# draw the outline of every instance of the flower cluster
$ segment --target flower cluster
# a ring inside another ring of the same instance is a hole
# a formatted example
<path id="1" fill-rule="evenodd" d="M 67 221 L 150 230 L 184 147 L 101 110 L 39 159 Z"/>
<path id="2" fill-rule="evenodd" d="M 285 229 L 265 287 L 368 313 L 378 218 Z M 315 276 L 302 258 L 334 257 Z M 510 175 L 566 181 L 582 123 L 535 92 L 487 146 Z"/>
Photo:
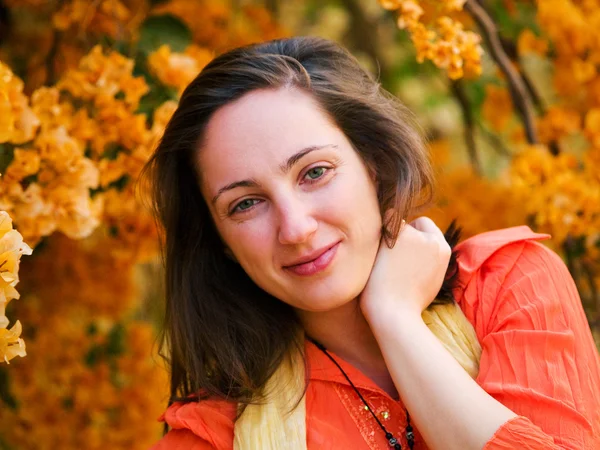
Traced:
<path id="1" fill-rule="evenodd" d="M 213 52 L 207 50 L 196 45 L 191 45 L 182 53 L 172 52 L 169 46 L 163 45 L 148 56 L 148 65 L 153 73 L 163 85 L 174 87 L 181 93 L 186 86 L 192 81 L 201 70 L 214 56 Z"/>
<path id="2" fill-rule="evenodd" d="M 27 342 L 28 358 L 18 359 L 10 365 L 8 388 L 0 401 L 0 434 L 3 442 L 24 449 L 54 449 L 147 448 L 159 437 L 161 426 L 155 420 L 167 403 L 168 380 L 155 352 L 152 320 L 158 320 L 161 288 L 156 277 L 140 276 L 147 267 L 157 267 L 157 227 L 144 202 L 149 188 L 138 178 L 176 107 L 178 94 L 219 50 L 285 34 L 263 7 L 245 5 L 238 14 L 227 1 L 171 1 L 153 5 L 145 0 L 103 0 L 92 2 L 76 0 L 38 5 L 30 0 L 21 7 L 42 8 L 51 20 L 51 33 L 41 33 L 26 42 L 39 42 L 39 51 L 24 69 L 26 85 L 4 65 L 0 65 L 0 205 L 14 217 L 16 227 L 30 245 L 38 245 L 35 256 L 26 260 L 22 272 L 22 299 L 13 311 L 25 325 L 22 336 Z M 194 40 L 180 53 L 167 46 L 145 47 L 132 58 L 96 45 L 87 53 L 81 50 L 100 35 L 129 44 L 132 52 L 142 45 L 138 26 L 149 16 L 171 13 L 190 26 Z M 8 321 L 1 319 L 0 348 L 7 359 L 24 352 L 20 321 L 7 330 Z M 14 253 L 7 253 L 5 296 L 14 295 Z M 9 51 L 1 49 L 3 55 L 19 56 L 17 44 Z M 0 241 L 15 244 L 14 231 Z M 54 82 L 39 86 L 52 71 Z"/>
<path id="3" fill-rule="evenodd" d="M 100 233 L 95 233 L 88 239 L 74 240 L 60 234 L 54 235 L 38 248 L 34 256 L 25 260 L 22 269 L 23 297 L 17 306 L 18 315 L 27 325 L 26 333 L 28 357 L 10 364 L 10 395 L 17 399 L 13 406 L 0 408 L 0 434 L 5 442 L 16 443 L 23 449 L 92 449 L 111 448 L 146 449 L 159 437 L 160 427 L 154 420 L 162 411 L 167 395 L 166 371 L 158 364 L 158 357 L 154 352 L 152 324 L 146 322 L 132 321 L 129 317 L 145 299 L 136 278 L 136 265 L 104 250 L 112 244 Z"/>
<path id="4" fill-rule="evenodd" d="M 39 125 L 39 120 L 30 107 L 27 96 L 23 92 L 23 81 L 16 77 L 8 67 L 0 61 L 0 143 L 8 142 L 18 144 L 31 140 L 35 134 Z"/>
<path id="5" fill-rule="evenodd" d="M 429 59 L 438 67 L 445 70 L 451 79 L 478 76 L 481 72 L 481 58 L 483 51 L 480 44 L 481 38 L 476 33 L 465 30 L 462 23 L 450 17 L 447 13 L 461 10 L 465 0 L 448 0 L 443 2 L 442 14 L 435 15 L 432 24 L 423 22 L 424 9 L 417 0 L 380 0 L 380 4 L 386 9 L 396 11 L 398 15 L 397 24 L 400 29 L 405 29 L 410 33 L 411 39 L 417 51 L 417 61 L 422 62 Z"/>
<path id="6" fill-rule="evenodd" d="M 245 4 L 238 10 L 233 9 L 230 0 L 172 0 L 158 5 L 152 10 L 152 14 L 171 14 L 183 20 L 192 33 L 194 43 L 200 46 L 220 51 L 247 44 L 286 36 L 290 33 L 276 22 L 270 13 L 262 6 L 250 4 Z M 202 20 L 196 19 L 202 16 Z"/>
<path id="7" fill-rule="evenodd" d="M 31 325 L 37 324 L 35 337 L 28 338 L 28 357 L 11 364 L 11 395 L 18 400 L 18 406 L 0 408 L 0 434 L 5 442 L 18 443 L 18 449 L 59 449 L 70 450 L 83 449 L 98 450 L 107 448 L 139 450 L 146 449 L 160 437 L 160 427 L 154 419 L 161 413 L 166 400 L 167 371 L 157 365 L 156 357 L 151 354 L 154 340 L 152 325 L 141 322 L 122 324 L 105 320 L 95 320 L 82 327 L 80 316 L 73 307 L 69 315 L 43 317 L 43 305 L 36 305 L 30 298 L 28 320 Z"/>
<path id="8" fill-rule="evenodd" d="M 519 196 L 528 216 L 532 217 L 536 229 L 552 234 L 554 241 L 563 244 L 569 236 L 574 237 L 588 236 L 592 232 L 600 230 L 600 183 L 592 178 L 597 169 L 589 167 L 585 168 L 573 154 L 564 153 L 554 157 L 545 146 L 531 146 L 516 156 L 511 165 L 510 176 L 514 191 Z M 587 244 L 591 252 L 599 242 L 595 239 L 589 239 Z"/>
<path id="9" fill-rule="evenodd" d="M 92 32 L 97 35 L 107 35 L 115 38 L 126 33 L 132 33 L 139 25 L 149 8 L 146 0 L 102 0 L 91 2 L 84 0 L 69 0 L 60 2 L 59 7 L 52 15 L 52 21 L 55 29 L 64 32 L 68 31 L 72 33 Z"/>
<path id="10" fill-rule="evenodd" d="M 600 105 L 600 74 L 596 68 L 600 60 L 600 15 L 598 11 L 599 5 L 596 0 L 582 2 L 566 0 L 541 0 L 538 2 L 537 20 L 546 38 L 551 41 L 555 54 L 553 59 L 554 67 L 554 86 L 559 94 L 573 98 L 580 98 L 583 110 L 590 107 Z"/>
<path id="11" fill-rule="evenodd" d="M 17 320 L 11 328 L 7 329 L 9 321 L 5 314 L 7 305 L 11 300 L 16 299 L 20 296 L 15 287 L 19 280 L 19 271 L 20 259 L 23 254 L 30 255 L 32 250 L 23 240 L 19 232 L 13 229 L 11 217 L 4 211 L 0 211 L 0 362 L 8 362 L 15 357 L 26 355 L 25 344 L 21 337 L 21 323 Z"/>
<path id="12" fill-rule="evenodd" d="M 435 206 L 425 213 L 433 219 L 440 228 L 445 229 L 453 219 L 457 220 L 463 231 L 462 236 L 466 238 L 485 231 L 526 223 L 526 211 L 517 203 L 518 198 L 513 190 L 509 179 L 504 175 L 494 180 L 477 175 L 470 166 L 464 166 L 448 169 L 451 153 L 449 141 L 434 141 L 431 146 L 431 152 L 437 177 L 437 194 Z"/>

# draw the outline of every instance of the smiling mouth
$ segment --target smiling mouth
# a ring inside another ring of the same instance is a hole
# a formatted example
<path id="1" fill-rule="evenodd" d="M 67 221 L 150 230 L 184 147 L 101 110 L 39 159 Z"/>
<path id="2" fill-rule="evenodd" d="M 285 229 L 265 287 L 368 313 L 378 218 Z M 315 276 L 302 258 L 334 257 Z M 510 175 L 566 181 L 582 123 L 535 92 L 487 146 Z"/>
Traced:
<path id="1" fill-rule="evenodd" d="M 304 276 L 310 276 L 325 270 L 333 260 L 337 252 L 337 250 L 341 241 L 339 241 L 325 250 L 313 259 L 289 266 L 284 266 L 285 269 L 297 275 Z"/>

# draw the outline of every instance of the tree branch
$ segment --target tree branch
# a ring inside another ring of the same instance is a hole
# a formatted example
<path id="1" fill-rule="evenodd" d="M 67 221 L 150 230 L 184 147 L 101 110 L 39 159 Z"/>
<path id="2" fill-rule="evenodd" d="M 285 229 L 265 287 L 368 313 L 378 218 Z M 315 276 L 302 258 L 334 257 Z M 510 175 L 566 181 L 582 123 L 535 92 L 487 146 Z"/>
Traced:
<path id="1" fill-rule="evenodd" d="M 475 141 L 475 123 L 470 103 L 462 84 L 459 80 L 451 81 L 451 89 L 461 108 L 464 124 L 464 136 L 470 162 L 476 174 L 480 176 L 483 174 Z"/>
<path id="2" fill-rule="evenodd" d="M 471 14 L 481 30 L 490 50 L 491 55 L 507 78 L 513 101 L 521 115 L 525 128 L 528 141 L 531 145 L 539 143 L 532 107 L 532 102 L 531 97 L 521 77 L 512 65 L 501 44 L 497 29 L 494 22 L 488 14 L 476 0 L 467 0 L 463 8 Z"/>
<path id="3" fill-rule="evenodd" d="M 504 157 L 513 157 L 512 153 L 508 147 L 504 143 L 502 139 L 500 138 L 483 124 L 482 121 L 477 120 L 477 124 L 479 128 L 483 133 L 483 135 L 488 141 L 494 150 L 500 155 Z"/>
<path id="4" fill-rule="evenodd" d="M 365 15 L 363 8 L 358 0 L 342 0 L 341 2 L 349 13 L 352 21 L 350 28 L 351 32 L 347 35 L 354 48 L 367 54 L 373 62 L 375 66 L 379 68 L 379 79 L 386 80 L 388 73 L 388 68 L 379 50 L 378 39 L 376 33 L 377 25 Z"/>

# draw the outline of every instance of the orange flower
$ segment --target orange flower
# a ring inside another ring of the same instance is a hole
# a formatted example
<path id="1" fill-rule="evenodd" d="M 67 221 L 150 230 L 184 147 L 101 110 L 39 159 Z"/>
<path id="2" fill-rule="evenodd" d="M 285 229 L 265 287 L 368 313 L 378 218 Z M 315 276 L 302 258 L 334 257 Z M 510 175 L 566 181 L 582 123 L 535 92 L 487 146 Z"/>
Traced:
<path id="1" fill-rule="evenodd" d="M 557 141 L 564 137 L 579 131 L 581 127 L 581 118 L 578 112 L 568 108 L 563 108 L 556 105 L 549 108 L 544 116 L 538 120 L 538 127 L 541 142 L 547 144 L 553 141 Z"/>
<path id="2" fill-rule="evenodd" d="M 19 294 L 15 287 L 19 280 L 18 274 L 20 258 L 23 254 L 30 255 L 33 251 L 28 245 L 24 243 L 21 234 L 12 228 L 12 220 L 6 211 L 0 211 L 0 359 L 7 363 L 16 356 L 26 356 L 24 341 L 20 338 L 21 330 L 21 325 L 18 320 L 9 331 L 7 328 L 9 322 L 5 314 L 6 305 L 13 299 L 19 298 Z"/>
<path id="3" fill-rule="evenodd" d="M 18 273 L 21 254 L 30 255 L 32 250 L 23 240 L 21 234 L 17 231 L 12 229 L 12 220 L 6 211 L 0 211 L 0 305 L 5 305 L 12 299 L 19 298 L 19 294 L 14 287 L 19 281 Z"/>
<path id="4" fill-rule="evenodd" d="M 587 112 L 585 118 L 584 131 L 587 137 L 591 143 L 596 149 L 600 149 L 600 108 L 594 108 Z"/>
<path id="5" fill-rule="evenodd" d="M 548 50 L 548 42 L 544 39 L 539 38 L 529 29 L 524 29 L 520 34 L 518 38 L 517 45 L 518 52 L 521 56 L 527 53 L 534 53 L 540 55 L 545 55 Z"/>
<path id="6" fill-rule="evenodd" d="M 490 84 L 485 85 L 486 95 L 482 108 L 482 116 L 492 127 L 495 131 L 503 131 L 506 127 L 513 113 L 513 105 L 511 96 L 506 88 L 497 86 Z"/>
<path id="7" fill-rule="evenodd" d="M 147 93 L 148 87 L 141 77 L 132 76 L 134 61 L 114 51 L 105 55 L 98 44 L 81 61 L 78 69 L 68 71 L 58 83 L 57 88 L 66 90 L 76 97 L 86 100 L 93 100 L 101 96 L 115 97 L 119 92 L 123 92 L 127 105 L 134 110 L 143 94 Z"/>
<path id="8" fill-rule="evenodd" d="M 9 320 L 3 314 L 0 307 L 0 359 L 7 363 L 12 359 L 17 356 L 23 357 L 27 355 L 24 340 L 20 338 L 22 328 L 20 322 L 17 320 L 11 329 L 6 329 Z"/>
<path id="9" fill-rule="evenodd" d="M 12 181 L 19 181 L 26 177 L 37 173 L 40 167 L 40 163 L 41 159 L 38 151 L 19 148 L 15 148 L 14 152 L 14 156 L 4 175 L 5 180 L 9 179 Z"/>
<path id="10" fill-rule="evenodd" d="M 12 72 L 8 67 L 0 61 L 0 143 L 5 142 L 11 142 L 16 144 L 20 144 L 29 141 L 34 137 L 40 122 L 29 106 L 28 98 L 23 93 L 23 82 L 17 77 Z"/>
<path id="11" fill-rule="evenodd" d="M 191 46 L 186 49 L 185 53 L 173 53 L 167 45 L 163 45 L 148 56 L 148 64 L 151 70 L 161 82 L 168 86 L 176 87 L 181 92 L 195 78 L 203 67 L 213 58 L 213 54 L 207 50 L 196 46 Z"/>
<path id="12" fill-rule="evenodd" d="M 481 38 L 476 34 L 470 31 L 464 31 L 462 23 L 447 16 L 440 16 L 434 19 L 434 26 L 430 28 L 424 24 L 424 11 L 419 2 L 411 0 L 402 0 L 396 1 L 380 0 L 380 4 L 387 9 L 398 10 L 397 25 L 400 29 L 407 29 L 417 52 L 416 60 L 421 63 L 426 60 L 431 60 L 436 66 L 445 70 L 451 79 L 479 76 L 482 70 L 481 63 L 482 48 L 480 44 Z M 444 3 L 444 11 L 449 12 L 461 10 L 464 3 L 462 0 L 450 0 Z"/>

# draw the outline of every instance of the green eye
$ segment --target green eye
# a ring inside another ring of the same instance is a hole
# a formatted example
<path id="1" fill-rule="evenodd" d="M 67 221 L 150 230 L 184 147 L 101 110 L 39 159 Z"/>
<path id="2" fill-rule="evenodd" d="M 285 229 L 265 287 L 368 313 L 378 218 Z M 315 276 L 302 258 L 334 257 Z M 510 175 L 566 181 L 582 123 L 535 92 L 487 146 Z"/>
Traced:
<path id="1" fill-rule="evenodd" d="M 326 169 L 325 167 L 316 167 L 308 170 L 306 174 L 310 179 L 315 180 L 321 177 L 325 173 Z"/>
<path id="2" fill-rule="evenodd" d="M 238 210 L 243 211 L 250 208 L 251 207 L 255 205 L 256 200 L 252 199 L 245 199 L 236 205 L 235 209 Z"/>

